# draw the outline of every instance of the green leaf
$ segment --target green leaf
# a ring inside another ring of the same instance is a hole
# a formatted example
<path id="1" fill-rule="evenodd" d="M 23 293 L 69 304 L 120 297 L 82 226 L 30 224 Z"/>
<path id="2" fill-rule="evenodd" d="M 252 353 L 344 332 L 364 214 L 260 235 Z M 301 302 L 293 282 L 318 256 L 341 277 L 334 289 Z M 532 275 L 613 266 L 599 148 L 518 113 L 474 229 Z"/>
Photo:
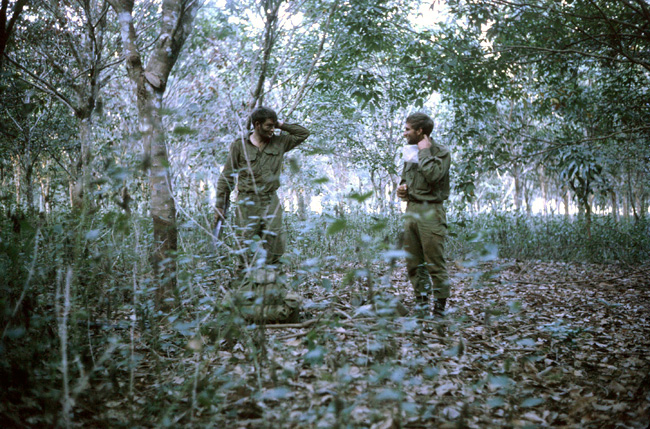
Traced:
<path id="1" fill-rule="evenodd" d="M 172 133 L 177 136 L 181 136 L 194 135 L 198 134 L 198 130 L 185 126 L 177 126 L 173 129 Z"/>
<path id="2" fill-rule="evenodd" d="M 517 345 L 524 347 L 531 347 L 536 345 L 535 341 L 531 339 L 527 338 L 523 339 L 522 339 L 516 342 Z"/>
<path id="3" fill-rule="evenodd" d="M 520 301 L 510 301 L 508 304 L 509 309 L 510 313 L 519 313 L 521 310 L 522 306 Z"/>
<path id="4" fill-rule="evenodd" d="M 391 373 L 390 378 L 391 381 L 397 383 L 401 383 L 404 379 L 406 377 L 407 373 L 405 369 L 401 367 L 398 367 Z"/>
<path id="5" fill-rule="evenodd" d="M 508 377 L 506 376 L 490 376 L 488 382 L 491 388 L 500 388 L 509 387 L 513 385 L 514 381 Z"/>
<path id="6" fill-rule="evenodd" d="M 324 176 L 323 177 L 312 180 L 312 183 L 315 184 L 324 184 L 329 182 L 330 180 L 330 179 Z"/>
<path id="7" fill-rule="evenodd" d="M 546 401 L 542 398 L 527 398 L 519 405 L 524 408 L 533 407 L 534 407 L 541 404 L 545 402 Z"/>
<path id="8" fill-rule="evenodd" d="M 499 397 L 495 397 L 487 400 L 487 405 L 492 408 L 499 407 L 504 405 L 504 402 L 503 398 Z"/>
<path id="9" fill-rule="evenodd" d="M 277 388 L 273 388 L 263 392 L 261 396 L 261 400 L 279 400 L 284 399 L 291 396 L 291 390 L 286 387 L 279 387 Z"/>
<path id="10" fill-rule="evenodd" d="M 304 356 L 304 360 L 308 363 L 313 365 L 322 363 L 326 352 L 324 348 L 320 346 L 317 346 L 313 349 L 308 351 Z"/>
<path id="11" fill-rule="evenodd" d="M 433 378 L 438 376 L 440 371 L 439 370 L 437 367 L 428 367 L 424 369 L 424 375 L 429 378 Z"/>
<path id="12" fill-rule="evenodd" d="M 300 172 L 300 165 L 298 161 L 295 157 L 291 157 L 288 159 L 290 170 L 292 174 L 296 174 Z"/>
<path id="13" fill-rule="evenodd" d="M 404 259 L 408 257 L 409 253 L 404 250 L 390 250 L 382 253 L 381 256 L 384 261 L 389 261 L 397 259 Z"/>
<path id="14" fill-rule="evenodd" d="M 95 230 L 91 230 L 86 233 L 85 238 L 90 241 L 93 241 L 99 238 L 101 231 L 100 229 L 93 229 Z"/>
<path id="15" fill-rule="evenodd" d="M 379 401 L 400 401 L 402 397 L 402 393 L 394 389 L 382 389 L 376 396 L 376 400 Z"/>
<path id="16" fill-rule="evenodd" d="M 337 219 L 328 227 L 327 232 L 328 235 L 333 235 L 345 229 L 347 225 L 347 221 L 344 219 Z"/>
<path id="17" fill-rule="evenodd" d="M 360 203 L 362 203 L 371 197 L 374 193 L 372 190 L 366 193 L 362 194 L 361 194 L 354 192 L 347 197 L 354 200 L 355 200 Z"/>
<path id="18" fill-rule="evenodd" d="M 181 335 L 188 336 L 193 336 L 194 334 L 194 330 L 196 327 L 196 323 L 194 322 L 189 323 L 183 322 L 178 322 L 173 325 L 173 329 L 180 333 Z"/>

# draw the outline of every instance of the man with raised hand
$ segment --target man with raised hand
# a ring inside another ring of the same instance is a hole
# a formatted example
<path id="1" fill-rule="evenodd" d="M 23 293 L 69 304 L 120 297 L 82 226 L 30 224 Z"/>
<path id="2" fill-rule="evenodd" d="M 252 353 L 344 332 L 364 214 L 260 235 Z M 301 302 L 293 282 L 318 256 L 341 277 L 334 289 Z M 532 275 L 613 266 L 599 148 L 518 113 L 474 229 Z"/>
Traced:
<path id="1" fill-rule="evenodd" d="M 446 301 L 450 294 L 449 282 L 444 255 L 444 241 L 447 234 L 447 222 L 443 202 L 448 199 L 450 192 L 449 172 L 451 157 L 448 149 L 432 141 L 430 136 L 434 125 L 433 120 L 425 113 L 413 113 L 406 118 L 404 136 L 407 141 L 405 161 L 400 184 L 397 190 L 398 197 L 407 201 L 404 236 L 404 248 L 409 254 L 407 261 L 407 271 L 415 292 L 417 314 L 428 314 L 431 294 L 435 297 L 434 314 L 436 318 L 443 318 Z"/>
<path id="2" fill-rule="evenodd" d="M 236 223 L 240 245 L 245 245 L 257 236 L 262 240 L 264 252 L 258 252 L 256 256 L 265 258 L 265 264 L 277 266 L 285 250 L 285 238 L 282 221 L 283 209 L 276 192 L 280 185 L 280 175 L 284 154 L 301 144 L 309 135 L 309 131 L 300 125 L 278 122 L 277 113 L 268 108 L 260 107 L 253 111 L 250 118 L 253 131 L 239 138 L 231 144 L 227 161 L 217 183 L 217 195 L 215 221 L 224 220 L 231 192 L 237 188 Z M 276 127 L 284 132 L 279 135 L 274 134 Z"/>

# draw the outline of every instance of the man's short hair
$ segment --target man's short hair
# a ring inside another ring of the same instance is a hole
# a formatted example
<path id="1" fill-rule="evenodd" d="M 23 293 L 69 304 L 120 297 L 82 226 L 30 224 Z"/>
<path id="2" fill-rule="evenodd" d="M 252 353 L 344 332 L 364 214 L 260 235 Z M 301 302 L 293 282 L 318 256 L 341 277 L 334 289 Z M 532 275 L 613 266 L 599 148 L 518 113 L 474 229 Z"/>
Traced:
<path id="1" fill-rule="evenodd" d="M 433 131 L 434 123 L 431 117 L 426 114 L 419 112 L 411 114 L 407 117 L 406 122 L 415 130 L 422 129 L 425 135 L 430 136 L 431 132 Z"/>
<path id="2" fill-rule="evenodd" d="M 264 123 L 268 119 L 272 119 L 276 123 L 278 122 L 277 115 L 275 111 L 269 108 L 263 107 L 259 107 L 252 112 L 250 118 L 250 124 L 254 127 L 256 123 L 261 122 L 259 123 Z"/>

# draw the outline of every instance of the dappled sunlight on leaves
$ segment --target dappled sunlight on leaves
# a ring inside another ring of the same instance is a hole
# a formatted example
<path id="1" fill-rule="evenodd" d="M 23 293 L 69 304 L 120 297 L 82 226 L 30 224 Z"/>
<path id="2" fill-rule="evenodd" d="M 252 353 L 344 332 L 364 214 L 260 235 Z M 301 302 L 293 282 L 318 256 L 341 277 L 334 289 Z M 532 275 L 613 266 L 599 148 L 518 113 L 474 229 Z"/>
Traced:
<path id="1" fill-rule="evenodd" d="M 622 421 L 629 427 L 642 427 L 649 414 L 649 403 L 650 291 L 646 283 L 647 268 L 634 271 L 613 266 L 490 259 L 467 268 L 452 264 L 452 294 L 446 320 L 441 323 L 388 313 L 382 317 L 383 300 L 361 299 L 368 291 L 365 281 L 346 281 L 346 270 L 355 271 L 352 265 L 328 273 L 317 282 L 328 287 L 313 288 L 309 281 L 296 287 L 310 293 L 310 322 L 265 327 L 264 355 L 260 354 L 261 345 L 253 334 L 259 327 L 249 326 L 229 345 L 222 340 L 214 343 L 206 335 L 195 337 L 196 324 L 175 320 L 169 327 L 171 343 L 163 357 L 149 347 L 137 348 L 143 358 L 136 369 L 135 402 L 149 403 L 155 396 L 172 405 L 180 425 L 203 424 L 246 427 L 270 426 L 303 427 L 330 427 L 342 422 L 357 427 L 425 427 L 455 425 L 471 427 L 528 426 L 609 426 Z M 384 292 L 401 299 L 407 308 L 412 308 L 412 293 L 402 263 L 397 263 Z M 129 405 L 126 400 L 105 409 L 105 414 Z M 379 266 L 371 265 L 367 274 L 378 278 Z"/>

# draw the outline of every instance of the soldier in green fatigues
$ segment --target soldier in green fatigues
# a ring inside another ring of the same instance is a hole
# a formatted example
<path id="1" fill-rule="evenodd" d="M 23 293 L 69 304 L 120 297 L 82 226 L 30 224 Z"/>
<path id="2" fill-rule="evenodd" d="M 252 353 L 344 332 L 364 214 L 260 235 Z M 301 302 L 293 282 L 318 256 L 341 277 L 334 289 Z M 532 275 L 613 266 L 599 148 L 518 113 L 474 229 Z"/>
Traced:
<path id="1" fill-rule="evenodd" d="M 239 240 L 242 245 L 257 236 L 262 240 L 266 264 L 277 265 L 285 249 L 285 240 L 282 225 L 282 215 L 283 209 L 276 192 L 280 185 L 281 168 L 284 154 L 301 144 L 309 135 L 309 131 L 300 125 L 279 123 L 275 111 L 261 106 L 251 114 L 251 123 L 253 131 L 232 143 L 226 163 L 217 183 L 217 195 L 215 220 L 224 219 L 226 207 L 232 191 L 237 187 L 236 223 Z M 274 134 L 276 127 L 285 132 L 279 135 Z M 253 264 L 250 259 L 247 264 Z"/>
<path id="2" fill-rule="evenodd" d="M 404 248 L 410 255 L 407 259 L 407 271 L 416 295 L 417 310 L 428 311 L 431 294 L 435 297 L 434 316 L 443 317 L 447 298 L 450 294 L 449 282 L 444 255 L 444 241 L 447 234 L 447 223 L 443 202 L 449 197 L 450 189 L 449 179 L 450 153 L 448 149 L 433 142 L 430 137 L 433 127 L 433 120 L 427 115 L 420 112 L 407 116 L 404 135 L 409 145 L 417 145 L 417 156 L 405 162 L 400 184 L 397 191 L 398 197 L 408 202 L 405 217 Z"/>

